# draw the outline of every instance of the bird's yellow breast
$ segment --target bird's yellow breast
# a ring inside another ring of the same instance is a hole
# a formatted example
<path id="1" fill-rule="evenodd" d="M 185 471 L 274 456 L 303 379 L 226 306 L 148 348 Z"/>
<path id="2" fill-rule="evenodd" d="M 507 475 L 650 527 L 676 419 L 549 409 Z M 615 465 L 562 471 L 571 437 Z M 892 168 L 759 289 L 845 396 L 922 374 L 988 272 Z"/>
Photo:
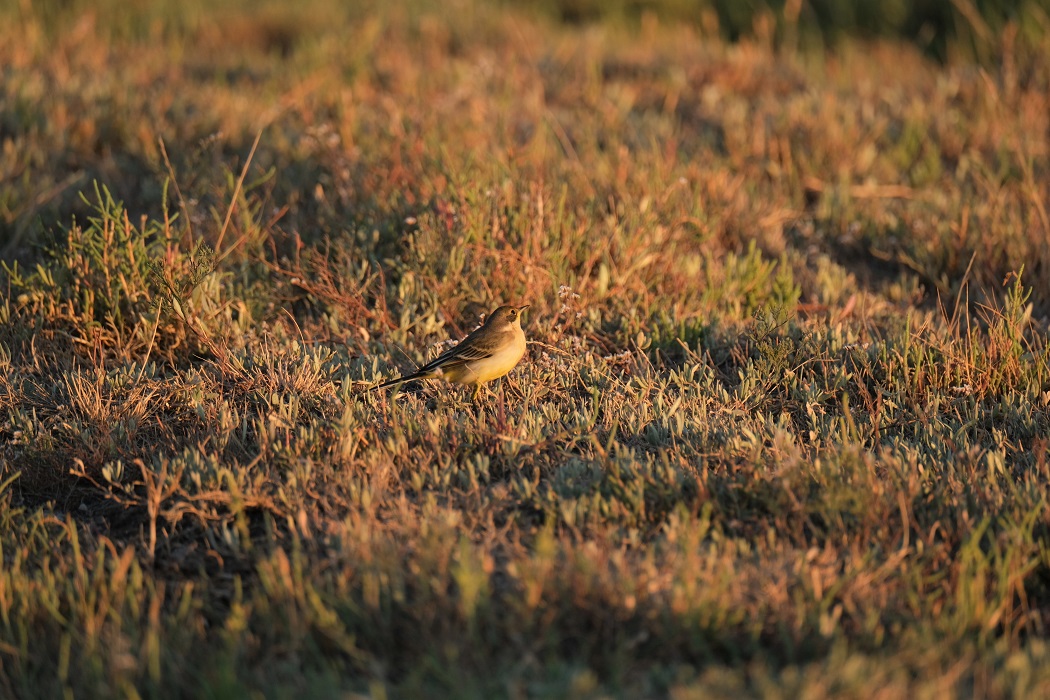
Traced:
<path id="1" fill-rule="evenodd" d="M 479 384 L 491 381 L 507 374 L 517 365 L 525 354 L 526 346 L 526 340 L 523 331 L 518 327 L 514 327 L 512 331 L 512 338 L 497 351 L 489 357 L 469 361 L 461 365 L 445 369 L 442 376 L 449 381 L 464 384 Z"/>

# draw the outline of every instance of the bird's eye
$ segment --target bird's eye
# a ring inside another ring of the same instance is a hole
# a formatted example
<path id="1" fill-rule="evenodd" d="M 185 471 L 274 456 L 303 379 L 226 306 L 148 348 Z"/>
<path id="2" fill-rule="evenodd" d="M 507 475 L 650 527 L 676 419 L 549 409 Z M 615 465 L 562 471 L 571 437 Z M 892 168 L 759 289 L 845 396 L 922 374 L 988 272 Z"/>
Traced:
<path id="1" fill-rule="evenodd" d="M 512 310 L 510 313 L 511 318 L 512 318 L 516 317 L 517 313 L 517 311 L 516 310 Z"/>

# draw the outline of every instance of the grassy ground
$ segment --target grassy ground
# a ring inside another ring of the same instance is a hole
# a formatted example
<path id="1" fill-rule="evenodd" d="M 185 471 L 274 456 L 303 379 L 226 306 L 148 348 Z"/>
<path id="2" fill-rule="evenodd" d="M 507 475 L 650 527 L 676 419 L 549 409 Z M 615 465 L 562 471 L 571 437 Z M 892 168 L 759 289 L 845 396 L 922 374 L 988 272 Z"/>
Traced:
<path id="1" fill-rule="evenodd" d="M 0 37 L 0 463 L 0 697 L 328 697 L 345 693 L 474 697 L 839 697 L 1046 696 L 1050 691 L 1050 346 L 1047 342 L 1050 278 L 1050 45 L 1028 26 L 1006 25 L 989 65 L 934 64 L 909 45 L 883 42 L 800 52 L 757 35 L 739 44 L 654 20 L 567 27 L 464 0 L 438 8 L 408 1 L 383 10 L 315 0 L 305 10 L 198 2 L 4 7 Z M 529 302 L 527 359 L 473 406 L 466 391 L 435 384 L 363 395 L 362 387 L 421 362 L 499 302 Z"/>

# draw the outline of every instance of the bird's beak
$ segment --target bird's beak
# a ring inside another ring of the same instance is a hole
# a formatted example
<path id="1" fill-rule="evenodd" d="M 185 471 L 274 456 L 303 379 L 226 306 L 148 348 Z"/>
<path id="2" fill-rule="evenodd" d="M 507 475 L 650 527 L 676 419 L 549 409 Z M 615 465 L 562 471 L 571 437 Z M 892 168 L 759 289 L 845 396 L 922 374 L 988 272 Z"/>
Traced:
<path id="1" fill-rule="evenodd" d="M 519 312 L 521 312 L 529 308 L 531 306 L 528 304 L 526 304 L 519 307 L 518 308 Z"/>

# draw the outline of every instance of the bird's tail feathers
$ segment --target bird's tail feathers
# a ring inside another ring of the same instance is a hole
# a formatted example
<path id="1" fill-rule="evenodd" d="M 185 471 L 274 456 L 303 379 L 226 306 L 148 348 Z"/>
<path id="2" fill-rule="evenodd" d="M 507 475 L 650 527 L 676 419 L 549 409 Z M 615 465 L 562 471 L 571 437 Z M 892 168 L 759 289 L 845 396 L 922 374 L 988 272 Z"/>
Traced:
<path id="1" fill-rule="evenodd" d="M 431 378 L 438 375 L 433 371 L 420 371 L 386 381 L 370 388 L 366 391 L 371 391 L 397 385 L 414 380 Z"/>

